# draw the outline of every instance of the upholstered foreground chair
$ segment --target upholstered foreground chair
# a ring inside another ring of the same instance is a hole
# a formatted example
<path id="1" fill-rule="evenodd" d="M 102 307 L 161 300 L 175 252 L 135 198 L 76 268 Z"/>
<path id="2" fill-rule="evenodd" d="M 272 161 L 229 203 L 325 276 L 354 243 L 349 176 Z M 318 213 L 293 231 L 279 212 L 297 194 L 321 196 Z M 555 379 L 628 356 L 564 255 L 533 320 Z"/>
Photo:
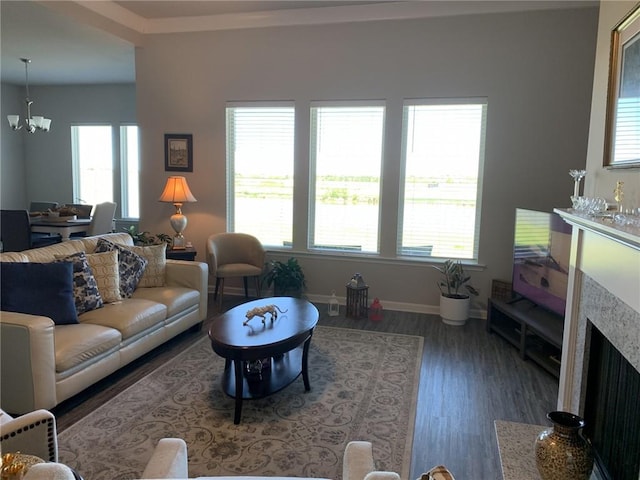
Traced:
<path id="1" fill-rule="evenodd" d="M 54 415 L 46 410 L 36 410 L 14 418 L 7 413 L 0 409 L 0 445 L 2 452 L 19 452 L 25 454 L 34 455 L 50 462 L 58 462 L 58 452 L 56 423 Z"/>
<path id="2" fill-rule="evenodd" d="M 109 202 L 106 202 L 95 205 L 92 218 L 91 219 L 91 224 L 87 232 L 87 236 L 93 236 L 112 232 L 115 213 L 117 205 L 116 203 Z"/>
<path id="3" fill-rule="evenodd" d="M 175 438 L 166 438 L 159 441 L 142 475 L 141 479 L 188 479 L 188 470 L 187 445 L 182 439 Z M 355 441 L 349 443 L 344 451 L 342 480 L 399 480 L 400 476 L 396 472 L 375 471 L 371 442 Z M 61 464 L 51 463 L 32 465 L 23 480 L 74 480 L 73 472 L 67 467 Z M 270 480 L 267 476 L 254 476 L 248 477 L 237 476 L 238 480 L 248 479 L 255 480 Z M 204 479 L 216 480 L 216 477 L 198 477 Z M 289 480 L 296 480 L 292 476 Z"/>
<path id="4" fill-rule="evenodd" d="M 61 241 L 60 235 L 51 235 L 39 233 L 32 233 L 31 228 L 29 215 L 26 210 L 3 210 L 0 211 L 0 239 L 2 242 L 2 251 L 7 252 L 16 252 L 50 245 Z"/>
<path id="5" fill-rule="evenodd" d="M 221 306 L 224 289 L 225 278 L 243 277 L 245 297 L 248 297 L 248 277 L 255 277 L 256 296 L 260 297 L 260 276 L 264 270 L 265 251 L 259 240 L 254 236 L 243 233 L 220 233 L 211 235 L 208 239 L 206 248 L 210 274 L 216 278 L 214 298 L 218 300 L 218 305 Z M 218 298 L 218 290 L 220 295 Z"/>

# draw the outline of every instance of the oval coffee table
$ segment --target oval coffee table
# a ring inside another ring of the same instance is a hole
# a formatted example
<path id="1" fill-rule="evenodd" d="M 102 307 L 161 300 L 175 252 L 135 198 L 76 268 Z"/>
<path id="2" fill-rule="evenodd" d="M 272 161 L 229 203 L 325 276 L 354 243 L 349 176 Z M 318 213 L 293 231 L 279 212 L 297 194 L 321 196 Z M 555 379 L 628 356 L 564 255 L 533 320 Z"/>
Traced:
<path id="1" fill-rule="evenodd" d="M 308 353 L 311 340 L 319 316 L 317 308 L 306 300 L 288 297 L 268 297 L 239 305 L 222 314 L 214 320 L 209 330 L 209 336 L 213 351 L 225 359 L 225 366 L 222 381 L 223 391 L 235 399 L 234 425 L 240 423 L 243 399 L 252 399 L 265 397 L 286 387 L 302 374 L 306 392 L 310 390 L 308 371 Z M 278 317 L 272 322 L 270 314 L 266 314 L 264 325 L 260 317 L 255 317 L 243 326 L 248 309 L 275 304 L 285 313 L 278 312 Z M 247 365 L 257 361 L 266 361 L 265 368 L 259 372 L 248 372 Z"/>

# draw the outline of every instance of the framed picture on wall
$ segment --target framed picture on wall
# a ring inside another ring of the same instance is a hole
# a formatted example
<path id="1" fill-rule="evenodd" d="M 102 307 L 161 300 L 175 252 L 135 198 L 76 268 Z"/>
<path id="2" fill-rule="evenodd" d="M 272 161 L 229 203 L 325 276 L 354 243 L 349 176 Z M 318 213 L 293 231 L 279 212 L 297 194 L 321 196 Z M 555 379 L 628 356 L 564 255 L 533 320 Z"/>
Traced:
<path id="1" fill-rule="evenodd" d="M 193 157 L 192 134 L 165 134 L 165 171 L 193 172 Z"/>
<path id="2" fill-rule="evenodd" d="M 640 167 L 640 12 L 640 3 L 612 29 L 606 116 L 604 165 L 610 167 Z"/>

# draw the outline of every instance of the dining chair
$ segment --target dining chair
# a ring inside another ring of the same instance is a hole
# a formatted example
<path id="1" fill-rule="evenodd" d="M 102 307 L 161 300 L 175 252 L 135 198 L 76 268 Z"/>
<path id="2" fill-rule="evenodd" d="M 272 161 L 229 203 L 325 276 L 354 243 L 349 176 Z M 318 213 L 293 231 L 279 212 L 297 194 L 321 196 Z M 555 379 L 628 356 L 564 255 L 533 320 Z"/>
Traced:
<path id="1" fill-rule="evenodd" d="M 81 204 L 67 203 L 61 206 L 73 209 L 78 212 L 75 216 L 79 219 L 87 219 L 91 218 L 91 213 L 93 209 L 93 205 Z"/>
<path id="2" fill-rule="evenodd" d="M 215 301 L 220 290 L 218 305 L 221 306 L 224 289 L 225 278 L 239 277 L 243 278 L 245 297 L 248 297 L 247 277 L 255 277 L 256 296 L 260 297 L 260 277 L 264 268 L 265 251 L 259 240 L 254 236 L 243 233 L 226 233 L 212 234 L 207 240 L 207 261 L 209 265 L 209 273 L 216 278 L 216 282 L 214 294 Z"/>
<path id="3" fill-rule="evenodd" d="M 104 202 L 95 205 L 92 218 L 91 219 L 91 223 L 87 232 L 87 236 L 92 236 L 112 232 L 115 213 L 117 204 L 112 202 Z"/>
<path id="4" fill-rule="evenodd" d="M 59 205 L 58 202 L 38 201 L 31 201 L 30 203 L 29 212 L 45 212 L 56 209 Z"/>
<path id="5" fill-rule="evenodd" d="M 7 252 L 16 252 L 26 250 L 31 248 L 31 229 L 29 219 L 29 213 L 25 210 L 8 210 L 2 209 L 0 212 L 0 239 L 2 242 L 2 251 Z"/>

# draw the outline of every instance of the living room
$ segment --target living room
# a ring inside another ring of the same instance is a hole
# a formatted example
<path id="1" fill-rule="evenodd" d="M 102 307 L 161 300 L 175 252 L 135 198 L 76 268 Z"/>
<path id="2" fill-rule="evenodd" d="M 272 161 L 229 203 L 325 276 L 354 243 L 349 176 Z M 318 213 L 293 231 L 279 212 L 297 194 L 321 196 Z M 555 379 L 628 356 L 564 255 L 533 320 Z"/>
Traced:
<path id="1" fill-rule="evenodd" d="M 190 218 L 186 234 L 204 261 L 206 238 L 213 233 L 226 231 L 226 155 L 225 106 L 230 101 L 269 100 L 294 100 L 299 115 L 298 176 L 303 180 L 296 192 L 293 249 L 269 251 L 270 257 L 282 260 L 294 254 L 305 268 L 310 299 L 326 302 L 333 289 L 342 297 L 345 283 L 356 272 L 364 273 L 372 296 L 380 297 L 385 309 L 424 313 L 438 313 L 437 273 L 426 263 L 396 258 L 398 178 L 402 103 L 406 98 L 445 97 L 487 97 L 488 112 L 477 260 L 468 264 L 475 285 L 481 292 L 473 307 L 474 318 L 483 318 L 493 279 L 510 279 L 514 209 L 520 207 L 546 211 L 569 206 L 573 185 L 568 169 L 586 168 L 584 196 L 601 196 L 612 202 L 616 181 L 624 181 L 626 202 L 640 206 L 640 186 L 638 169 L 614 170 L 602 168 L 608 65 L 608 32 L 636 2 L 571 3 L 553 9 L 431 16 L 361 22 L 139 35 L 124 34 L 135 46 L 135 83 L 114 85 L 34 85 L 31 91 L 39 109 L 55 120 L 50 133 L 27 136 L 2 124 L 2 208 L 25 208 L 34 197 L 73 202 L 73 183 L 70 161 L 70 125 L 80 123 L 138 124 L 141 138 L 140 228 L 153 232 L 171 232 L 167 220 L 173 208 L 157 201 L 168 174 L 163 168 L 163 137 L 168 132 L 193 134 L 193 173 L 185 174 L 198 202 L 186 205 L 183 212 Z M 387 111 L 380 254 L 364 257 L 315 254 L 306 250 L 308 189 L 308 113 L 310 102 L 318 100 L 384 100 Z M 2 112 L 20 111 L 23 101 L 23 86 L 2 84 Z M 20 60 L 5 57 L 3 50 L 2 63 Z"/>

